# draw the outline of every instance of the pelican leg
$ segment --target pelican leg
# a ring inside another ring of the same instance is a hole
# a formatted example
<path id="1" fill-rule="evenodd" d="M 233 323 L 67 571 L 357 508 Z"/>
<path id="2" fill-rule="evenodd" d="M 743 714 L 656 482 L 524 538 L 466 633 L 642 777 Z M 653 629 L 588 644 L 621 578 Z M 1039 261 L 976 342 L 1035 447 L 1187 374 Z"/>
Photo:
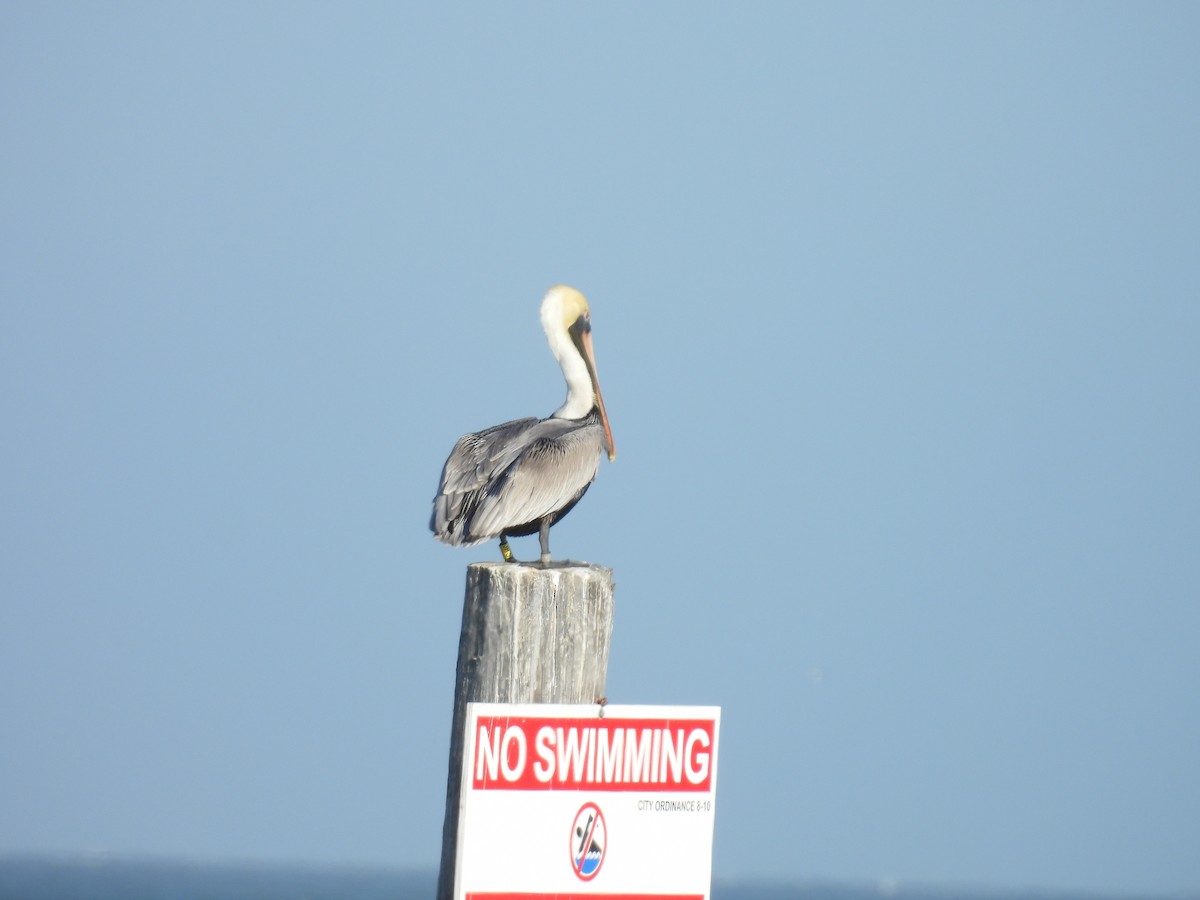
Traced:
<path id="1" fill-rule="evenodd" d="M 507 541 L 507 536 L 501 533 L 500 540 L 500 548 L 504 562 L 512 562 L 516 560 Z"/>
<path id="2" fill-rule="evenodd" d="M 549 545 L 550 516 L 546 516 L 541 520 L 539 528 L 539 538 L 541 554 L 540 559 L 542 566 L 548 566 L 551 561 L 551 555 Z"/>

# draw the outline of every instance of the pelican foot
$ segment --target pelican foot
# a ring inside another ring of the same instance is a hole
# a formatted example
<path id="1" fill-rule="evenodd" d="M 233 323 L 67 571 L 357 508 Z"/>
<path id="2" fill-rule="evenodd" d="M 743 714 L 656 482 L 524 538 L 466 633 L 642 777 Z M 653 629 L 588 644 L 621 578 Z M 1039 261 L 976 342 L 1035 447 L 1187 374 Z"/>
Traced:
<path id="1" fill-rule="evenodd" d="M 583 567 L 590 567 L 592 564 L 586 561 L 567 559 L 554 560 L 550 559 L 541 559 L 534 561 L 522 562 L 515 560 L 519 564 L 541 569 Z"/>
<path id="2" fill-rule="evenodd" d="M 573 568 L 579 567 L 588 568 L 594 565 L 588 561 L 569 559 L 540 559 L 522 561 L 514 557 L 508 560 L 514 564 L 543 570 Z"/>

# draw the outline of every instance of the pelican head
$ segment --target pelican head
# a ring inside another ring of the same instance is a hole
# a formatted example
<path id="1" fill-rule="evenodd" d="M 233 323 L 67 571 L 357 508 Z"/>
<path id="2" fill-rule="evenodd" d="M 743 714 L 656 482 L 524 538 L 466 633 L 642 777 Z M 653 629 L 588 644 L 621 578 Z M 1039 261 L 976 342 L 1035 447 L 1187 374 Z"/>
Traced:
<path id="1" fill-rule="evenodd" d="M 591 334 L 589 305 L 583 294 L 574 288 L 558 285 L 548 291 L 541 305 L 541 321 L 551 349 L 562 370 L 568 386 L 567 401 L 552 415 L 559 418 L 580 419 L 587 415 L 593 407 L 597 409 L 604 432 L 607 452 L 610 460 L 615 459 L 615 448 L 597 376 Z"/>

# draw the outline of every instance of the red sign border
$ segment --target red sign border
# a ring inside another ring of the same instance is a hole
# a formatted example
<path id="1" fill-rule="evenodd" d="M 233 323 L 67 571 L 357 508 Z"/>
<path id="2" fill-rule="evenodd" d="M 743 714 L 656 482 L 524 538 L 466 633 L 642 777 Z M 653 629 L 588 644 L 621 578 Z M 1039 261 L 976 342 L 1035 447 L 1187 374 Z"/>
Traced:
<path id="1" fill-rule="evenodd" d="M 578 893 L 564 892 L 542 893 L 518 892 L 467 892 L 464 900 L 705 900 L 705 894 L 657 894 L 625 893 Z"/>

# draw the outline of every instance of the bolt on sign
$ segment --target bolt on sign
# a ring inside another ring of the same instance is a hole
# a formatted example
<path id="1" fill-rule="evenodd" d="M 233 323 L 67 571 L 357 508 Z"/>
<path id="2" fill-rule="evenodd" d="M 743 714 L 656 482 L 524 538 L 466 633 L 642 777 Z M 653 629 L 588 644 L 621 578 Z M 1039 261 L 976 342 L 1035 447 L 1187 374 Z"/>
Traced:
<path id="1" fill-rule="evenodd" d="M 620 900 L 708 900 L 710 889 L 720 708 L 472 703 L 467 712 L 455 877 L 455 900 Z"/>

